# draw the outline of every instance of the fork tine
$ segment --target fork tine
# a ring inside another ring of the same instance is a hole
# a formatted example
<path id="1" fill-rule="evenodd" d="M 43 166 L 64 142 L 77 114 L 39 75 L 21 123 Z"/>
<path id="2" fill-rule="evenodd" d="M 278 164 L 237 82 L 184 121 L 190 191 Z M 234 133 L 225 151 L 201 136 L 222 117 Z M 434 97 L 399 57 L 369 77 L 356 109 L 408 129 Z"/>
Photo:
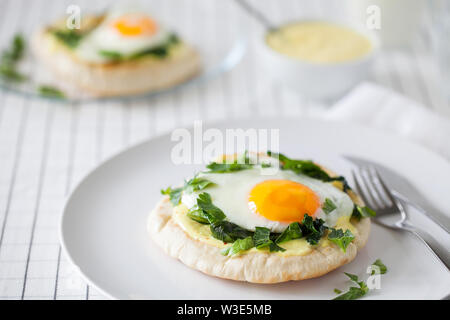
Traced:
<path id="1" fill-rule="evenodd" d="M 394 204 L 389 196 L 386 192 L 384 187 L 383 186 L 381 181 L 379 175 L 376 170 L 373 166 L 369 166 L 367 171 L 372 182 L 374 187 L 374 189 L 378 196 L 381 202 L 382 201 L 383 202 L 385 206 L 390 206 L 394 205 Z"/>
<path id="2" fill-rule="evenodd" d="M 352 168 L 351 173 L 352 171 L 352 176 L 354 181 L 356 190 L 358 194 L 366 204 L 371 205 L 369 206 L 373 207 L 373 204 L 369 203 L 368 199 L 366 196 L 366 194 L 363 189 L 360 183 L 359 184 L 359 180 L 358 176 L 354 170 Z"/>
<path id="3" fill-rule="evenodd" d="M 377 171 L 374 167 L 374 172 L 377 178 L 380 185 L 384 192 L 388 197 L 393 205 L 397 205 L 397 201 L 394 198 L 391 192 L 384 182 L 379 173 L 378 170 Z"/>
<path id="4" fill-rule="evenodd" d="M 371 167 L 373 166 L 368 166 L 370 167 L 367 167 L 365 172 L 366 172 L 368 180 L 370 181 L 371 186 L 371 188 L 372 186 L 374 197 L 375 195 L 382 207 L 391 206 L 394 204 L 390 201 L 390 199 L 386 194 L 383 187 L 382 187 L 378 177 L 374 171 L 375 168 Z"/>
<path id="5" fill-rule="evenodd" d="M 379 201 L 378 197 L 375 197 L 375 194 L 373 184 L 371 180 L 368 176 L 367 171 L 363 166 L 359 168 L 361 180 L 365 189 L 367 194 L 366 197 L 370 199 L 369 204 L 372 208 L 383 208 L 385 205 L 381 202 L 383 201 Z"/>

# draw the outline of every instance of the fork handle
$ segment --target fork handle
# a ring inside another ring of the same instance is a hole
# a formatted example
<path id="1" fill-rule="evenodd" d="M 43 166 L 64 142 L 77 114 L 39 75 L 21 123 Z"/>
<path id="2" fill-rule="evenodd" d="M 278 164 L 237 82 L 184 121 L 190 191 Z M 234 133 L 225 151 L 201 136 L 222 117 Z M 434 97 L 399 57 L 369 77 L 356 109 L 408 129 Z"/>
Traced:
<path id="1" fill-rule="evenodd" d="M 427 246 L 444 265 L 450 270 L 450 251 L 444 247 L 444 246 L 428 233 L 422 230 L 418 229 L 414 227 L 403 225 L 403 228 L 408 231 L 415 235 L 427 245 Z"/>

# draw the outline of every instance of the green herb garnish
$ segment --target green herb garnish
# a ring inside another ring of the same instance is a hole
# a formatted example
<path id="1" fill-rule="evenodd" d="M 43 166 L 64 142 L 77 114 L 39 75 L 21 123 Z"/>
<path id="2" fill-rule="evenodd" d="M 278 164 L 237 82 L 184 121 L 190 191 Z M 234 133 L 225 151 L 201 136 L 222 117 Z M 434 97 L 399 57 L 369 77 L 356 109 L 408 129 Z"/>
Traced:
<path id="1" fill-rule="evenodd" d="M 211 196 L 207 193 L 200 193 L 197 199 L 197 206 L 202 210 L 204 215 L 211 224 L 217 222 L 224 220 L 226 217 L 222 210 L 214 205 L 212 203 Z"/>
<path id="2" fill-rule="evenodd" d="M 371 265 L 373 266 L 377 266 L 379 268 L 380 274 L 385 274 L 387 272 L 387 268 L 382 262 L 380 259 L 378 259 Z M 376 273 L 375 270 L 372 270 L 372 275 Z"/>
<path id="3" fill-rule="evenodd" d="M 232 163 L 221 163 L 213 162 L 205 166 L 209 169 L 208 173 L 226 173 L 250 169 L 254 166 L 250 164 L 241 164 L 236 162 Z"/>
<path id="4" fill-rule="evenodd" d="M 197 222 L 204 224 L 210 224 L 209 220 L 203 212 L 203 210 L 201 209 L 196 205 L 190 209 L 189 210 L 187 214 L 188 217 Z"/>
<path id="5" fill-rule="evenodd" d="M 195 176 L 195 177 L 185 182 L 184 186 L 182 187 L 172 189 L 171 187 L 161 190 L 161 194 L 169 196 L 172 203 L 175 206 L 180 204 L 183 191 L 192 192 L 196 191 L 200 191 L 206 188 L 215 184 L 206 179 Z"/>
<path id="6" fill-rule="evenodd" d="M 365 282 L 363 281 L 359 281 L 358 276 L 349 273 L 345 273 L 354 283 L 358 285 L 356 288 L 356 286 L 350 287 L 348 291 L 345 293 L 334 298 L 333 300 L 354 300 L 363 297 L 369 290 Z"/>
<path id="7" fill-rule="evenodd" d="M 293 222 L 277 237 L 275 242 L 278 243 L 282 243 L 291 240 L 301 238 L 303 235 L 300 224 L 297 222 Z"/>
<path id="8" fill-rule="evenodd" d="M 63 30 L 57 30 L 53 31 L 53 35 L 65 45 L 72 49 L 76 48 L 79 44 L 84 35 L 84 34 L 74 29 L 65 29 Z"/>
<path id="9" fill-rule="evenodd" d="M 357 275 L 352 274 L 344 272 L 351 281 L 354 282 L 357 286 L 350 287 L 348 291 L 343 294 L 338 296 L 333 299 L 335 300 L 352 300 L 360 298 L 367 294 L 369 290 L 368 286 L 364 281 L 360 281 Z M 385 274 L 387 271 L 387 267 L 382 263 L 380 259 L 377 259 L 371 266 L 376 266 L 380 269 L 380 274 Z M 338 289 L 334 289 L 335 294 L 340 294 L 343 292 Z M 372 270 L 372 275 L 375 275 L 375 270 Z"/>
<path id="10" fill-rule="evenodd" d="M 23 36 L 20 34 L 15 35 L 9 48 L 4 50 L 1 55 L 0 60 L 0 76 L 5 79 L 11 81 L 20 82 L 26 80 L 27 77 L 17 71 L 17 64 L 24 55 L 25 43 Z"/>
<path id="11" fill-rule="evenodd" d="M 327 214 L 328 214 L 335 210 L 337 207 L 334 203 L 333 201 L 328 198 L 326 198 L 322 207 L 322 210 Z"/>
<path id="12" fill-rule="evenodd" d="M 312 217 L 307 214 L 305 214 L 303 218 L 302 225 L 301 224 L 302 229 L 302 233 L 306 236 L 306 239 L 309 244 L 314 245 L 318 244 L 318 243 L 324 234 L 327 229 L 327 228 L 324 223 L 325 223 L 322 219 L 316 218 L 318 219 L 313 219 Z"/>
<path id="13" fill-rule="evenodd" d="M 355 219 L 360 220 L 361 218 L 372 217 L 376 216 L 376 212 L 372 209 L 366 206 L 365 207 L 361 207 L 355 204 L 354 207 L 352 214 L 352 217 L 357 218 Z"/>
<path id="14" fill-rule="evenodd" d="M 328 239 L 332 242 L 336 244 L 345 252 L 347 247 L 354 239 L 355 238 L 351 231 L 347 229 L 344 233 L 342 229 L 336 229 L 332 228 L 330 233 L 328 235 Z"/>
<path id="15" fill-rule="evenodd" d="M 231 256 L 250 249 L 254 247 L 254 243 L 252 237 L 251 238 L 250 236 L 243 239 L 238 239 L 234 241 L 232 245 L 222 250 L 221 253 L 222 255 Z"/>
<path id="16" fill-rule="evenodd" d="M 341 176 L 336 177 L 332 177 L 317 165 L 310 160 L 299 160 L 291 159 L 280 153 L 275 153 L 268 150 L 267 154 L 272 157 L 279 159 L 281 162 L 281 170 L 290 170 L 298 174 L 302 174 L 310 177 L 316 179 L 326 182 L 339 181 L 343 183 L 344 192 L 350 188 L 345 178 Z"/>
<path id="17" fill-rule="evenodd" d="M 210 229 L 212 234 L 214 238 L 218 239 L 226 243 L 231 243 L 238 239 L 243 239 L 247 237 L 253 237 L 253 232 L 245 229 L 233 223 L 228 221 L 223 220 L 211 224 Z"/>
<path id="18" fill-rule="evenodd" d="M 175 34 L 171 34 L 166 41 L 162 44 L 158 46 L 142 50 L 135 53 L 131 55 L 124 55 L 120 52 L 107 50 L 100 50 L 98 53 L 102 56 L 113 62 L 116 61 L 132 60 L 144 57 L 145 56 L 154 56 L 159 58 L 163 58 L 167 56 L 170 52 L 171 47 L 179 42 L 179 38 Z"/>
<path id="19" fill-rule="evenodd" d="M 175 206 L 179 205 L 181 201 L 182 191 L 183 193 L 183 187 L 173 189 L 170 187 L 161 190 L 161 194 L 166 195 L 168 195 L 170 198 L 171 203 Z"/>
<path id="20" fill-rule="evenodd" d="M 188 192 L 189 193 L 197 191 L 201 191 L 207 187 L 215 185 L 214 184 L 214 183 L 206 179 L 198 177 L 195 177 L 185 182 L 184 191 Z"/>
<path id="21" fill-rule="evenodd" d="M 60 90 L 57 88 L 50 86 L 46 85 L 42 85 L 37 88 L 39 94 L 40 94 L 47 97 L 60 98 L 65 98 L 65 94 Z"/>
<path id="22" fill-rule="evenodd" d="M 253 237 L 254 244 L 257 249 L 264 249 L 269 248 L 269 252 L 285 251 L 285 249 L 279 246 L 273 241 L 271 239 L 271 234 L 270 229 L 262 227 L 256 227 L 255 230 Z"/>

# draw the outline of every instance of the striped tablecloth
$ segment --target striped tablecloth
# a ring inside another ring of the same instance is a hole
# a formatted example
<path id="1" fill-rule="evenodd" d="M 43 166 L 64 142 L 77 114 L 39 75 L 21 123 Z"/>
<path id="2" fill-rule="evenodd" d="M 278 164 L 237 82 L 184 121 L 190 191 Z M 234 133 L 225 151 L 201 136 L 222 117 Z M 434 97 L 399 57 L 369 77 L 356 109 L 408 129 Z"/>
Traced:
<path id="1" fill-rule="evenodd" d="M 27 97 L 4 91 L 0 91 L 0 299 L 103 299 L 102 295 L 83 281 L 64 256 L 58 241 L 58 226 L 62 207 L 72 188 L 94 167 L 113 154 L 144 140 L 169 131 L 177 127 L 192 125 L 195 120 L 213 121 L 243 117 L 282 115 L 290 117 L 304 117 L 312 114 L 320 116 L 330 106 L 305 100 L 296 94 L 274 84 L 262 74 L 254 57 L 254 43 L 250 41 L 248 50 L 242 62 L 230 72 L 211 81 L 150 99 L 138 101 L 76 104 L 58 103 Z M 412 50 L 381 55 L 376 64 L 373 80 L 397 91 L 441 113 L 448 113 L 449 107 L 438 86 L 437 69 L 424 41 L 419 41 Z M 94 6 L 92 1 L 64 1 L 56 8 L 46 6 L 47 1 L 1 0 L 0 5 L 1 16 L 0 47 L 4 47 L 17 29 L 24 25 L 38 25 L 40 17 L 55 10 L 65 15 L 65 6 L 74 3 L 88 9 Z M 294 14 L 325 16 L 331 12 L 338 12 L 341 1 L 336 0 L 310 1 L 257 1 L 262 9 L 279 20 Z M 261 28 L 252 18 L 248 16 L 248 29 L 250 36 Z M 95 8 L 105 7 L 105 1 L 95 1 Z"/>

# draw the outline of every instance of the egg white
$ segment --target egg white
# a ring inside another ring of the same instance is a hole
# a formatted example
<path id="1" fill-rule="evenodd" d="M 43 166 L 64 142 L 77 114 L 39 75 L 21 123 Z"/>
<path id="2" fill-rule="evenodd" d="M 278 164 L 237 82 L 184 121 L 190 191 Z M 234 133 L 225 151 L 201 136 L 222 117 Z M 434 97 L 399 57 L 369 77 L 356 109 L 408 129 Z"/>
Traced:
<path id="1" fill-rule="evenodd" d="M 75 52 L 79 57 L 86 61 L 93 62 L 103 62 L 108 61 L 108 58 L 98 53 L 101 51 L 110 51 L 119 53 L 124 56 L 128 56 L 138 52 L 156 47 L 166 42 L 170 34 L 166 28 L 157 21 L 158 28 L 156 33 L 150 36 L 146 35 L 130 36 L 128 37 L 121 34 L 110 25 L 112 21 L 125 14 L 132 13 L 142 13 L 141 11 L 127 10 L 112 10 L 97 27 L 82 39 Z"/>
<path id="2" fill-rule="evenodd" d="M 254 231 L 256 227 L 264 227 L 268 228 L 273 232 L 281 232 L 290 224 L 283 222 L 270 220 L 258 214 L 253 213 L 249 208 L 248 198 L 251 190 L 255 185 L 266 180 L 275 180 L 277 179 L 288 180 L 300 183 L 308 187 L 316 193 L 320 200 L 322 206 L 327 197 L 336 205 L 336 209 L 327 214 L 323 211 L 321 207 L 316 211 L 315 216 L 324 220 L 327 227 L 334 227 L 338 219 L 343 216 L 351 216 L 354 204 L 348 195 L 331 184 L 286 170 L 280 170 L 267 176 L 264 172 L 272 168 L 267 169 L 256 167 L 252 169 L 239 171 L 231 173 L 200 173 L 199 176 L 212 182 L 216 185 L 207 188 L 203 191 L 210 194 L 213 204 L 222 210 L 226 215 L 228 220 L 246 229 Z M 183 194 L 181 202 L 189 208 L 193 207 L 196 203 L 198 193 Z"/>

